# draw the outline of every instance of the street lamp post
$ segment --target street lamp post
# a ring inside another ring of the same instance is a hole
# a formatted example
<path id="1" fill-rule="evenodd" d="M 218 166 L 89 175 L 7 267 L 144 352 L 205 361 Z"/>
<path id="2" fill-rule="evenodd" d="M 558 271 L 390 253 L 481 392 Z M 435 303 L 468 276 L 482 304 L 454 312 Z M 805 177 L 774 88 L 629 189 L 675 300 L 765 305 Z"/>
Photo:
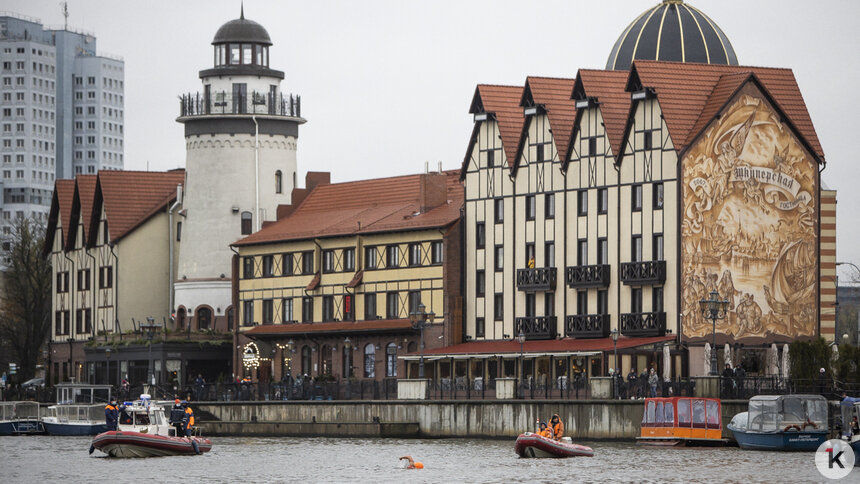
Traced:
<path id="1" fill-rule="evenodd" d="M 74 372 L 73 363 L 73 344 L 76 340 L 73 338 L 66 338 L 69 345 L 68 371 L 69 381 L 74 381 L 74 375 L 73 377 Z"/>
<path id="2" fill-rule="evenodd" d="M 344 341 L 344 346 L 345 350 L 343 353 L 344 357 L 347 359 L 345 367 L 347 372 L 345 376 L 347 379 L 352 377 L 352 342 L 347 336 Z"/>
<path id="3" fill-rule="evenodd" d="M 613 341 L 614 353 L 614 364 L 615 368 L 620 369 L 617 358 L 617 341 L 619 337 L 619 332 L 616 328 L 611 331 L 610 335 Z M 616 374 L 613 379 L 613 387 L 615 390 L 615 397 L 618 398 L 618 384 L 617 386 L 618 378 Z"/>
<path id="4" fill-rule="evenodd" d="M 521 382 L 524 378 L 523 372 L 524 368 L 524 342 L 526 341 L 526 337 L 522 331 L 516 336 L 516 340 L 520 343 L 520 371 L 519 371 Z"/>
<path id="5" fill-rule="evenodd" d="M 703 299 L 699 301 L 700 307 L 703 317 L 712 320 L 713 328 L 713 337 L 710 376 L 718 376 L 717 365 L 716 330 L 716 320 L 725 318 L 729 301 L 720 299 L 719 293 L 714 289 L 709 295 L 709 299 Z"/>
<path id="6" fill-rule="evenodd" d="M 146 384 L 154 384 L 154 376 L 152 356 L 152 343 L 155 333 L 161 326 L 154 323 L 154 318 L 150 317 L 147 317 L 147 324 L 142 324 L 140 328 L 146 331 L 146 335 L 148 342 L 149 349 L 148 372 Z"/>
<path id="7" fill-rule="evenodd" d="M 424 328 L 430 324 L 431 326 L 435 318 L 435 313 L 431 312 L 425 312 L 425 306 L 423 303 L 419 303 L 416 311 L 409 313 L 409 318 L 412 324 L 412 327 L 420 330 L 420 341 L 419 350 L 420 354 L 419 367 L 419 379 L 423 379 L 425 377 L 424 370 L 424 358 L 423 354 L 424 350 Z"/>
<path id="8" fill-rule="evenodd" d="M 110 371 L 110 360 L 112 351 L 110 347 L 109 347 L 105 349 L 106 365 L 107 366 L 106 373 L 106 380 L 108 384 L 111 384 Z"/>

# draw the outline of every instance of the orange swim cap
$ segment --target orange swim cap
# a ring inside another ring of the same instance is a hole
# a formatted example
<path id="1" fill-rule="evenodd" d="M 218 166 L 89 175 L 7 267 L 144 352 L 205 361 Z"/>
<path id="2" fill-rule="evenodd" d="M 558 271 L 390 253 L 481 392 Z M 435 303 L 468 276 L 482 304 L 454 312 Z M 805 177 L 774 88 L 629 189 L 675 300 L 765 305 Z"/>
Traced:
<path id="1" fill-rule="evenodd" d="M 424 467 L 423 463 L 419 462 L 415 462 L 414 465 L 415 468 L 418 469 L 423 469 Z"/>

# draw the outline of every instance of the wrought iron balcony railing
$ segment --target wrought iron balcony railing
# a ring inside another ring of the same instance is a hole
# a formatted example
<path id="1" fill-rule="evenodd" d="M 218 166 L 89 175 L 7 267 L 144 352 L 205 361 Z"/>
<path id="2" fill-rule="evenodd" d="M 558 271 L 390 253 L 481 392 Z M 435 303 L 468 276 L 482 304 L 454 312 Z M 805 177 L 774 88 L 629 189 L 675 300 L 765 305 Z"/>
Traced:
<path id="1" fill-rule="evenodd" d="M 566 336 L 578 338 L 601 338 L 608 337 L 610 333 L 610 314 L 590 314 L 588 315 L 568 315 L 565 319 L 565 332 Z"/>
<path id="2" fill-rule="evenodd" d="M 557 319 L 555 316 L 536 316 L 532 317 L 518 317 L 515 321 L 514 335 L 518 335 L 522 332 L 528 341 L 529 340 L 554 339 L 557 333 L 556 329 Z"/>
<path id="3" fill-rule="evenodd" d="M 245 94 L 236 94 L 224 91 L 208 93 L 188 93 L 180 96 L 180 117 L 234 114 L 249 114 L 294 117 L 301 117 L 300 96 L 287 95 L 253 91 Z"/>
<path id="4" fill-rule="evenodd" d="M 666 274 L 666 263 L 665 260 L 649 261 L 621 263 L 621 281 L 627 285 L 638 285 L 661 284 L 665 282 Z"/>
<path id="5" fill-rule="evenodd" d="M 556 287 L 557 277 L 557 269 L 554 267 L 546 267 L 542 268 L 534 268 L 518 269 L 516 275 L 517 289 L 528 292 L 543 291 L 554 291 Z"/>
<path id="6" fill-rule="evenodd" d="M 666 334 L 666 312 L 649 312 L 647 313 L 622 313 L 620 323 L 621 329 L 621 333 L 626 336 L 662 336 Z"/>
<path id="7" fill-rule="evenodd" d="M 609 286 L 610 282 L 610 265 L 606 264 L 597 265 L 571 266 L 566 268 L 565 279 L 566 284 L 572 288 L 582 288 L 597 287 L 604 288 Z"/>

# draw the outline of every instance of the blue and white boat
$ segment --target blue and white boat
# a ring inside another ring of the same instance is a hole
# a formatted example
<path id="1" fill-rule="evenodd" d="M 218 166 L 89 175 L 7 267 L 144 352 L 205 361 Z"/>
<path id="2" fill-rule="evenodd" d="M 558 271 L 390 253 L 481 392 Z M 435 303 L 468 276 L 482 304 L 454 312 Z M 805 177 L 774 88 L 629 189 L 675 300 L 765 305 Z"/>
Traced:
<path id="1" fill-rule="evenodd" d="M 727 427 L 733 434 L 740 447 L 746 449 L 790 451 L 815 451 L 828 437 L 828 412 L 826 399 L 819 395 L 763 395 L 750 398 L 748 411 L 736 414 Z"/>
<path id="2" fill-rule="evenodd" d="M 111 385 L 96 385 L 69 383 L 61 383 L 56 386 L 57 392 L 57 404 L 47 408 L 47 412 L 42 418 L 42 424 L 49 435 L 96 435 L 107 430 L 105 419 L 105 405 L 110 401 L 111 391 Z"/>
<path id="3" fill-rule="evenodd" d="M 9 401 L 7 402 L 0 402 L 0 436 L 7 435 L 20 435 L 39 434 L 44 432 L 39 416 L 39 406 L 38 402 L 26 401 Z"/>

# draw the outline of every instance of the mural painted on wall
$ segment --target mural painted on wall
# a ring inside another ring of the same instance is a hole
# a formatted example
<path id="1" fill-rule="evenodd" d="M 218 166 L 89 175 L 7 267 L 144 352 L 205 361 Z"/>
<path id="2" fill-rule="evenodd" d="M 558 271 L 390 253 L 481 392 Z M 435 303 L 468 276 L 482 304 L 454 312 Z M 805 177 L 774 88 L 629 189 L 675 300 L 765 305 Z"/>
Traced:
<path id="1" fill-rule="evenodd" d="M 780 335 L 787 337 L 814 336 L 817 310 L 816 201 L 817 166 L 776 113 L 762 99 L 742 94 L 684 157 L 682 235 L 682 326 L 685 339 L 693 340 L 712 335 L 712 323 L 702 316 L 698 302 L 715 289 L 729 303 L 727 318 L 717 321 L 717 332 L 728 340 L 753 342 L 768 341 Z"/>

